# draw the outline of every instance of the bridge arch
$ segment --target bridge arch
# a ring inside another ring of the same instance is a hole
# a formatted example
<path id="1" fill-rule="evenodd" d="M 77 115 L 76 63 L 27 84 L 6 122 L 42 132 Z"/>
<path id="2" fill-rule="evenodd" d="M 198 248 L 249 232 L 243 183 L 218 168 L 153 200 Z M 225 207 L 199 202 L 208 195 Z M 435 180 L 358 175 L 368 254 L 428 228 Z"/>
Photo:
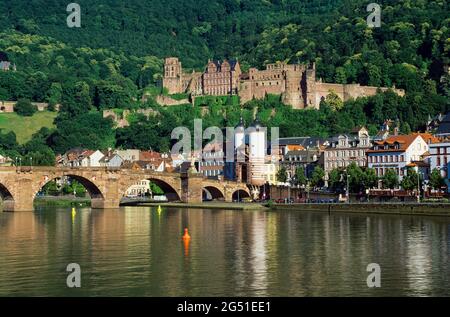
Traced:
<path id="1" fill-rule="evenodd" d="M 0 183 L 0 197 L 2 201 L 3 205 L 3 210 L 12 210 L 14 205 L 14 198 L 12 193 L 8 188 L 6 184 Z"/>
<path id="2" fill-rule="evenodd" d="M 7 187 L 7 186 L 1 183 L 0 184 L 0 197 L 4 200 L 13 200 L 13 196 L 12 194 Z"/>
<path id="3" fill-rule="evenodd" d="M 154 176 L 142 175 L 142 177 L 132 179 L 130 182 L 127 182 L 123 191 L 122 197 L 125 197 L 128 190 L 131 187 L 142 181 L 146 180 L 157 185 L 164 193 L 168 201 L 181 201 L 181 192 L 179 186 L 173 182 L 169 182 L 171 181 L 163 178 L 164 177 L 158 178 L 160 177 Z"/>
<path id="4" fill-rule="evenodd" d="M 99 187 L 92 181 L 80 175 L 72 174 L 66 174 L 62 175 L 56 175 L 51 177 L 47 177 L 39 184 L 34 193 L 33 198 L 34 199 L 39 191 L 41 191 L 44 186 L 50 182 L 54 180 L 59 179 L 63 177 L 67 177 L 71 179 L 75 180 L 81 184 L 86 190 L 92 200 L 103 200 L 104 196 L 102 192 Z"/>
<path id="5" fill-rule="evenodd" d="M 202 188 L 203 194 L 203 198 L 205 198 L 215 200 L 225 200 L 225 196 L 223 192 L 218 188 L 214 186 L 205 186 Z"/>
<path id="6" fill-rule="evenodd" d="M 232 200 L 234 201 L 239 200 L 245 198 L 249 198 L 251 197 L 250 193 L 246 190 L 242 189 L 237 189 L 239 190 L 235 190 L 232 195 Z"/>

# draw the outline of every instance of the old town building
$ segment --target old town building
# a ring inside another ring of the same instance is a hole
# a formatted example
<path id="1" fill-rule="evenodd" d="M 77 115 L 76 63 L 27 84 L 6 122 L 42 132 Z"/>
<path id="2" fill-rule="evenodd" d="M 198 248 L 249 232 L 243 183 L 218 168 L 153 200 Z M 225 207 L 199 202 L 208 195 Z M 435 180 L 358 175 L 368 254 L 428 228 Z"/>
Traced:
<path id="1" fill-rule="evenodd" d="M 371 145 L 370 135 L 365 127 L 354 128 L 351 134 L 347 135 L 340 135 L 331 139 L 330 144 L 325 150 L 324 157 L 324 169 L 327 174 L 336 168 L 345 168 L 353 162 L 362 167 L 366 166 L 366 151 L 370 149 Z"/>
<path id="2" fill-rule="evenodd" d="M 367 151 L 367 166 L 374 169 L 378 177 L 383 177 L 388 169 L 393 169 L 401 181 L 406 172 L 406 168 L 414 165 L 421 166 L 425 164 L 425 159 L 429 154 L 429 144 L 433 143 L 438 141 L 436 137 L 428 133 L 414 133 L 407 135 L 402 135 L 390 136 L 384 140 L 374 141 L 373 147 Z"/>

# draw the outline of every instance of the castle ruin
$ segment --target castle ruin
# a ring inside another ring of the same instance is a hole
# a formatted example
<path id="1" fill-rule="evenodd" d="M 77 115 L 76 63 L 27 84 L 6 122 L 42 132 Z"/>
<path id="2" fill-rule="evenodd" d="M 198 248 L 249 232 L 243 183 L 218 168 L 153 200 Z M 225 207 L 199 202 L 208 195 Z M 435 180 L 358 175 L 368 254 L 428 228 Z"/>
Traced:
<path id="1" fill-rule="evenodd" d="M 322 99 L 332 92 L 336 94 L 344 101 L 354 98 L 376 95 L 378 89 L 385 92 L 390 88 L 380 87 L 362 86 L 358 84 L 342 84 L 324 83 L 316 78 L 316 71 L 315 62 L 311 65 L 279 63 L 268 64 L 264 70 L 259 70 L 251 67 L 247 73 L 242 73 L 238 61 L 209 61 L 204 72 L 196 72 L 188 73 L 183 71 L 181 63 L 176 57 L 165 58 L 164 70 L 163 87 L 167 89 L 169 94 L 186 93 L 196 96 L 207 95 L 239 95 L 242 104 L 253 99 L 262 99 L 268 94 L 280 95 L 283 103 L 290 105 L 295 109 L 313 108 L 318 109 Z M 394 88 L 392 90 L 401 96 L 405 94 L 404 90 Z"/>

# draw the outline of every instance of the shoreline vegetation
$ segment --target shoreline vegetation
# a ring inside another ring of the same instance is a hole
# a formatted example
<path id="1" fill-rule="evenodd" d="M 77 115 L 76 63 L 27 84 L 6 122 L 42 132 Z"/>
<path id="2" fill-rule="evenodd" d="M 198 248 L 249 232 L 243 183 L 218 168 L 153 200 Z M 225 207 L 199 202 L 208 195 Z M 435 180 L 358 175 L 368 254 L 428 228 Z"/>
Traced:
<path id="1" fill-rule="evenodd" d="M 219 202 L 186 203 L 178 202 L 154 202 L 150 203 L 143 203 L 136 206 L 145 207 L 154 207 L 161 206 L 162 208 L 166 207 L 196 209 L 221 209 L 247 211 L 268 211 L 272 212 L 283 211 L 304 211 L 308 212 L 312 211 L 334 213 L 348 213 L 372 215 L 377 214 L 405 215 L 412 216 L 437 216 L 450 217 L 450 203 L 443 203 L 439 202 L 431 203 L 297 203 L 289 204 L 267 203 L 241 203 Z M 50 197 L 36 197 L 34 204 L 37 207 L 88 207 L 92 204 L 89 198 L 69 197 Z"/>
<path id="2" fill-rule="evenodd" d="M 47 206 L 68 207 L 88 207 L 92 204 L 90 198 L 70 197 L 60 197 L 56 196 L 54 197 L 50 196 L 46 196 L 44 197 L 36 197 L 34 204 L 36 206 L 49 207 Z"/>

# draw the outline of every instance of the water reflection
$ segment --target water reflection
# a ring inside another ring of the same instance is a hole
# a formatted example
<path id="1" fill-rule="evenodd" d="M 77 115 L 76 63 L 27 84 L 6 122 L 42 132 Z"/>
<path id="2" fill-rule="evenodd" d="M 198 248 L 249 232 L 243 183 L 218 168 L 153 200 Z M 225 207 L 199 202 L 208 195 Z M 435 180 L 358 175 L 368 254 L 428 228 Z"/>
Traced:
<path id="1" fill-rule="evenodd" d="M 433 295 L 450 296 L 449 248 L 450 244 L 450 219 L 388 216 L 371 216 L 283 211 L 279 212 L 232 211 L 224 210 L 193 210 L 166 208 L 161 212 L 149 207 L 129 207 L 115 210 L 101 210 L 79 209 L 74 213 L 65 209 L 44 209 L 31 213 L 0 213 L 0 295 L 67 296 L 92 295 L 164 296 L 370 296 Z M 80 263 L 82 274 L 82 286 L 79 290 L 66 288 L 66 266 L 70 263 Z M 380 263 L 382 272 L 381 289 L 369 289 L 366 284 L 366 267 L 371 262 Z M 190 240 L 181 239 L 184 228 L 189 228 Z"/>

